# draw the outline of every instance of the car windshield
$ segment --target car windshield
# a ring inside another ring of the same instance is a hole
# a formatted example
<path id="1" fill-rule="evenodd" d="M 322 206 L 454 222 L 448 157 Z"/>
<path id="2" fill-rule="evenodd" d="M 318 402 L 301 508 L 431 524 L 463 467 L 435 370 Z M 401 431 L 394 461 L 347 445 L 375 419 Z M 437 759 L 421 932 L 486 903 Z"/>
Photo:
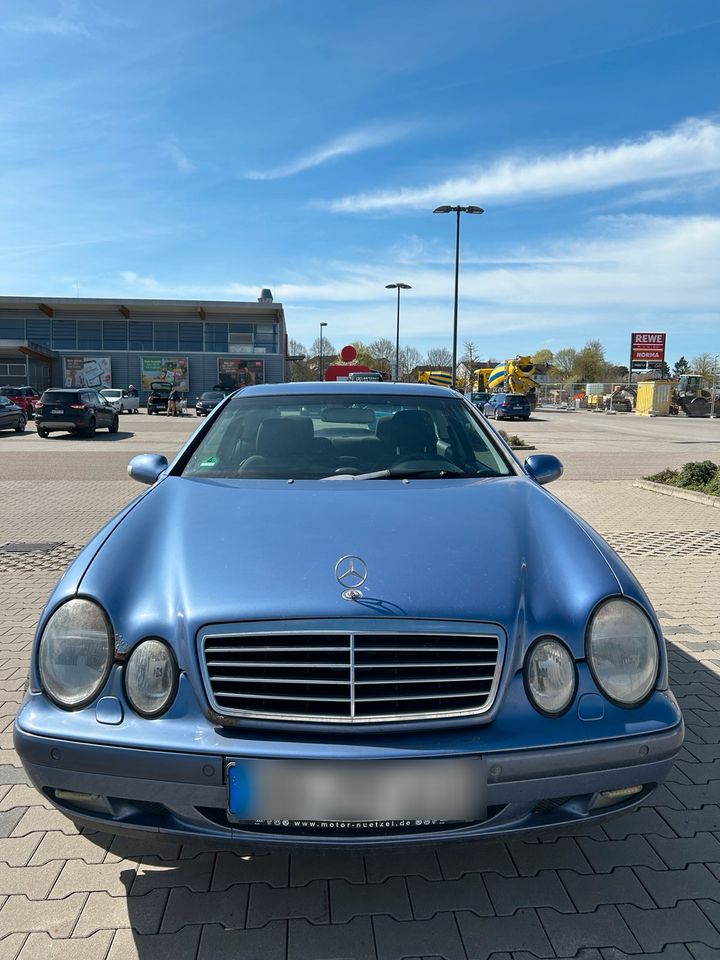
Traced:
<path id="1" fill-rule="evenodd" d="M 432 396 L 339 393 L 335 395 L 274 395 L 238 396 L 225 407 L 189 457 L 181 473 L 186 476 L 285 479 L 371 479 L 506 476 L 514 472 L 487 430 L 460 398 Z"/>
<path id="2" fill-rule="evenodd" d="M 206 392 L 201 395 L 200 399 L 204 401 L 219 401 L 224 398 L 224 394 L 220 392 Z"/>
<path id="3" fill-rule="evenodd" d="M 102 395 L 108 398 L 114 399 L 122 397 L 122 391 L 118 389 L 104 389 L 100 391 Z"/>

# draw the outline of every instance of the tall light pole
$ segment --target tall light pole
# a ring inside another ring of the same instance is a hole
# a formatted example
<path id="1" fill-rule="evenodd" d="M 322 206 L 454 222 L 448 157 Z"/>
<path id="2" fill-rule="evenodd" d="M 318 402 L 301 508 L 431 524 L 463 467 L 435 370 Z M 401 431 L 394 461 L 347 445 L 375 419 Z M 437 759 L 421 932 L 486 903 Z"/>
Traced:
<path id="1" fill-rule="evenodd" d="M 457 348 L 458 320 L 459 265 L 460 216 L 462 212 L 472 214 L 484 214 L 484 209 L 478 206 L 471 205 L 465 206 L 459 206 L 442 205 L 434 209 L 433 213 L 446 213 L 455 212 L 457 217 L 456 228 L 455 273 L 454 306 L 452 363 L 452 374 L 451 385 L 454 390 L 456 386 Z"/>
<path id="2" fill-rule="evenodd" d="M 320 380 L 323 381 L 324 377 L 324 367 L 323 344 L 323 328 L 327 326 L 327 322 L 320 322 Z"/>
<path id="3" fill-rule="evenodd" d="M 395 370 L 394 382 L 399 381 L 399 361 L 400 339 L 400 291 L 412 289 L 409 284 L 399 282 L 386 285 L 386 289 L 397 289 L 397 311 L 396 334 Z"/>
<path id="4" fill-rule="evenodd" d="M 710 418 L 714 420 L 715 416 L 716 390 L 716 377 L 718 358 L 720 355 L 714 355 L 713 360 L 713 373 L 712 382 L 711 405 Z"/>

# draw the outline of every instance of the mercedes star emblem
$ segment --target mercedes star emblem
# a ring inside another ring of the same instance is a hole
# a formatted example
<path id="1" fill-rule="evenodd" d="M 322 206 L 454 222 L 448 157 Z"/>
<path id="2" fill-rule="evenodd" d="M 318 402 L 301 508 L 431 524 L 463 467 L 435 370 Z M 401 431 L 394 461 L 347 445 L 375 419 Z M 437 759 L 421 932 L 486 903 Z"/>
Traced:
<path id="1" fill-rule="evenodd" d="M 335 577 L 340 585 L 348 588 L 355 589 L 363 585 L 367 579 L 368 575 L 368 569 L 367 565 L 363 559 L 357 556 L 348 555 L 340 558 L 335 565 Z"/>

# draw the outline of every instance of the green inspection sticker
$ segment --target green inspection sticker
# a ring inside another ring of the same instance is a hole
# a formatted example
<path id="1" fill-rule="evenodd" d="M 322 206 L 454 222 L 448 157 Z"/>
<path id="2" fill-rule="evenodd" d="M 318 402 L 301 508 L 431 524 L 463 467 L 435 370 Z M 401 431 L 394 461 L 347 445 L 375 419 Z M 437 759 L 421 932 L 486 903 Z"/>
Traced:
<path id="1" fill-rule="evenodd" d="M 210 456 L 205 459 L 198 465 L 202 468 L 213 468 L 217 463 L 219 459 L 215 456 Z"/>

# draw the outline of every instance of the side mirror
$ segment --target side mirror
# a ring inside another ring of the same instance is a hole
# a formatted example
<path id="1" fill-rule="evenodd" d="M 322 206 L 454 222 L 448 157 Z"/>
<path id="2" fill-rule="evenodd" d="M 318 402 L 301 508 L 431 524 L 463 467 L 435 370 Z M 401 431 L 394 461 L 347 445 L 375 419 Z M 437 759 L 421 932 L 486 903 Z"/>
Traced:
<path id="1" fill-rule="evenodd" d="M 168 468 L 168 461 L 166 457 L 158 454 L 141 454 L 133 458 L 128 465 L 128 473 L 131 478 L 141 483 L 151 485 L 155 483 L 162 472 Z"/>
<path id="2" fill-rule="evenodd" d="M 543 485 L 547 484 L 561 477 L 563 473 L 563 466 L 559 459 L 553 456 L 540 454 L 529 456 L 524 463 L 525 468 L 531 476 L 538 484 Z"/>

